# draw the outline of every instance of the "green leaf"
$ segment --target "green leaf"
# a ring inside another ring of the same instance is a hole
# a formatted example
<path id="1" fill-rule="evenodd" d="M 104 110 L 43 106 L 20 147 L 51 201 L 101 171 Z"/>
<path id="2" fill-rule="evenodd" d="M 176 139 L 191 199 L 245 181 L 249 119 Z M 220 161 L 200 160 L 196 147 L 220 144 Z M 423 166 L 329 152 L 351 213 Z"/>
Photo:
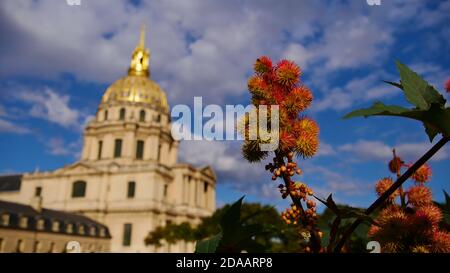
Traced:
<path id="1" fill-rule="evenodd" d="M 230 208 L 225 212 L 220 222 L 220 224 L 224 232 L 227 233 L 231 232 L 239 227 L 240 227 L 241 223 L 240 218 L 241 214 L 242 202 L 245 196 L 242 196 L 239 200 L 232 204 Z"/>
<path id="2" fill-rule="evenodd" d="M 414 105 L 419 109 L 424 110 L 428 110 L 433 103 L 439 104 L 442 108 L 445 105 L 446 101 L 442 95 L 432 86 L 426 81 L 408 67 L 398 61 L 396 61 L 397 67 L 400 73 L 401 81 L 401 85 L 403 88 L 406 97 L 409 102 Z"/>
<path id="3" fill-rule="evenodd" d="M 220 242 L 222 238 L 222 232 L 220 232 L 220 233 L 208 239 L 206 239 L 201 241 L 197 241 L 196 246 L 195 253 L 215 253 Z"/>
<path id="4" fill-rule="evenodd" d="M 431 142 L 437 134 L 441 133 L 445 136 L 450 136 L 450 108 L 444 109 L 437 103 L 432 103 L 429 109 L 427 110 L 412 109 L 412 110 L 398 106 L 386 105 L 380 102 L 376 102 L 372 107 L 354 111 L 343 117 L 345 119 L 362 116 L 366 117 L 371 116 L 393 116 L 404 117 L 420 121 L 424 124 L 425 130 Z"/>
<path id="5" fill-rule="evenodd" d="M 369 108 L 361 109 L 353 111 L 343 117 L 346 119 L 362 116 L 365 117 L 376 115 L 399 115 L 405 112 L 411 111 L 408 109 L 400 106 L 392 105 L 386 105 L 381 102 L 375 102 L 373 106 Z"/>
<path id="6" fill-rule="evenodd" d="M 384 82 L 388 84 L 392 85 L 402 90 L 403 90 L 403 87 L 401 83 L 398 83 L 390 81 L 383 80 L 383 82 Z"/>
<path id="7" fill-rule="evenodd" d="M 332 194 L 330 194 L 327 199 L 326 201 L 316 196 L 314 196 L 314 197 L 326 206 L 337 215 L 340 216 L 340 211 L 333 199 L 332 196 Z"/>

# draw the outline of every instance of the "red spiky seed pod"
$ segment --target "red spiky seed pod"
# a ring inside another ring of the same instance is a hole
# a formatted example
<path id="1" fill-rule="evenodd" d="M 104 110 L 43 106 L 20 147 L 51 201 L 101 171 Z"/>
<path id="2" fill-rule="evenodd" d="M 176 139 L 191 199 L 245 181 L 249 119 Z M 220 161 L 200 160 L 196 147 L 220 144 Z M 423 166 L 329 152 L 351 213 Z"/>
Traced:
<path id="1" fill-rule="evenodd" d="M 408 203 L 416 207 L 419 207 L 428 205 L 432 203 L 432 194 L 431 190 L 427 187 L 420 185 L 416 185 L 418 186 L 413 186 L 408 190 L 407 195 L 408 199 Z"/>
<path id="2" fill-rule="evenodd" d="M 383 178 L 376 183 L 375 189 L 378 196 L 380 196 L 390 188 L 393 184 L 394 183 L 392 179 L 390 178 Z M 398 191 L 395 191 L 394 193 L 389 196 L 389 200 L 392 201 L 398 196 Z"/>
<path id="3" fill-rule="evenodd" d="M 421 166 L 411 177 L 413 180 L 419 183 L 424 183 L 429 181 L 431 177 L 432 173 L 431 169 L 428 164 L 425 164 Z"/>
<path id="4" fill-rule="evenodd" d="M 301 73 L 300 67 L 293 62 L 287 60 L 283 60 L 278 63 L 276 68 L 275 70 L 277 82 L 282 85 L 285 86 L 289 87 L 294 85 L 298 83 L 299 81 L 299 77 Z"/>
<path id="5" fill-rule="evenodd" d="M 272 62 L 270 58 L 266 56 L 261 56 L 263 57 L 258 58 L 255 63 L 254 66 L 255 73 L 262 74 L 266 73 L 272 70 Z"/>
<path id="6" fill-rule="evenodd" d="M 446 82 L 445 86 L 445 90 L 449 93 L 450 93 L 450 77 Z"/>

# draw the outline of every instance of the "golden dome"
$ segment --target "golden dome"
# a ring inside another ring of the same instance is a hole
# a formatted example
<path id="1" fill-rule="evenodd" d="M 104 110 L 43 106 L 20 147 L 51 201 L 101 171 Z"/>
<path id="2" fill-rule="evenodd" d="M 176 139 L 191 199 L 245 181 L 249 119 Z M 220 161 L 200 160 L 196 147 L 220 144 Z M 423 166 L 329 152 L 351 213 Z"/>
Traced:
<path id="1" fill-rule="evenodd" d="M 105 103 L 117 101 L 118 102 L 129 102 L 144 103 L 166 111 L 169 109 L 165 93 L 160 87 L 159 85 L 147 77 L 143 76 L 129 75 L 118 80 L 108 87 L 101 101 Z"/>
<path id="2" fill-rule="evenodd" d="M 167 111 L 169 109 L 165 93 L 158 84 L 149 78 L 150 73 L 149 68 L 149 60 L 150 54 L 149 50 L 145 48 L 145 30 L 142 26 L 140 40 L 138 45 L 133 52 L 132 58 L 128 72 L 128 75 L 118 80 L 108 87 L 102 99 L 102 103 L 115 102 L 127 102 L 144 103 L 157 108 Z"/>

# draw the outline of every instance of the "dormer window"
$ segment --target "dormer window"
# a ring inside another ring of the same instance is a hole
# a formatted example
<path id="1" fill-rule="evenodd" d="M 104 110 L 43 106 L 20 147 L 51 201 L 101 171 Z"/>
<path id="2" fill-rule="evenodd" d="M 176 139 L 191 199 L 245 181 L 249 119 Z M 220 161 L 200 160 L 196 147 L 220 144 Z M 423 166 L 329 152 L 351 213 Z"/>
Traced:
<path id="1" fill-rule="evenodd" d="M 19 224 L 20 228 L 27 228 L 28 226 L 28 217 L 24 216 L 22 216 L 19 221 Z"/>
<path id="2" fill-rule="evenodd" d="M 66 228 L 66 232 L 70 234 L 74 233 L 73 232 L 73 224 L 67 224 Z"/>
<path id="3" fill-rule="evenodd" d="M 52 231 L 55 232 L 59 232 L 60 230 L 60 223 L 58 221 L 54 221 L 52 224 Z"/>
<path id="4" fill-rule="evenodd" d="M 38 219 L 37 224 L 37 229 L 40 230 L 44 230 L 45 226 L 45 220 L 43 219 Z"/>
<path id="5" fill-rule="evenodd" d="M 81 225 L 81 223 L 78 227 L 78 234 L 84 235 L 85 233 L 85 229 L 84 225 Z"/>
<path id="6" fill-rule="evenodd" d="M 106 232 L 105 228 L 101 228 L 100 231 L 100 237 L 106 237 Z"/>
<path id="7" fill-rule="evenodd" d="M 95 226 L 94 228 L 93 226 L 89 228 L 89 235 L 91 236 L 95 236 L 96 232 Z"/>
<path id="8" fill-rule="evenodd" d="M 10 219 L 10 215 L 6 213 L 4 213 L 3 215 L 2 213 L 1 220 L 1 225 L 4 226 L 9 226 Z"/>

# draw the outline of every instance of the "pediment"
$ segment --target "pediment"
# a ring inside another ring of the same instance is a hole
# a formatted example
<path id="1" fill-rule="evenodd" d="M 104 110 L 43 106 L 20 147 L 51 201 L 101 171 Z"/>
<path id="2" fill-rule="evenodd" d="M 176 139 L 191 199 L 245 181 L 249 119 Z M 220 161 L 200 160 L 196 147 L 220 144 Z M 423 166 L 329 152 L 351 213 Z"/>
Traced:
<path id="1" fill-rule="evenodd" d="M 64 167 L 55 171 L 55 173 L 60 174 L 68 175 L 75 174 L 94 174 L 103 173 L 104 171 L 89 165 L 85 163 L 79 162 L 72 164 Z"/>
<path id="2" fill-rule="evenodd" d="M 210 166 L 206 166 L 204 167 L 200 170 L 201 172 L 202 173 L 208 176 L 214 178 L 212 179 L 216 180 L 216 176 L 214 171 Z"/>

